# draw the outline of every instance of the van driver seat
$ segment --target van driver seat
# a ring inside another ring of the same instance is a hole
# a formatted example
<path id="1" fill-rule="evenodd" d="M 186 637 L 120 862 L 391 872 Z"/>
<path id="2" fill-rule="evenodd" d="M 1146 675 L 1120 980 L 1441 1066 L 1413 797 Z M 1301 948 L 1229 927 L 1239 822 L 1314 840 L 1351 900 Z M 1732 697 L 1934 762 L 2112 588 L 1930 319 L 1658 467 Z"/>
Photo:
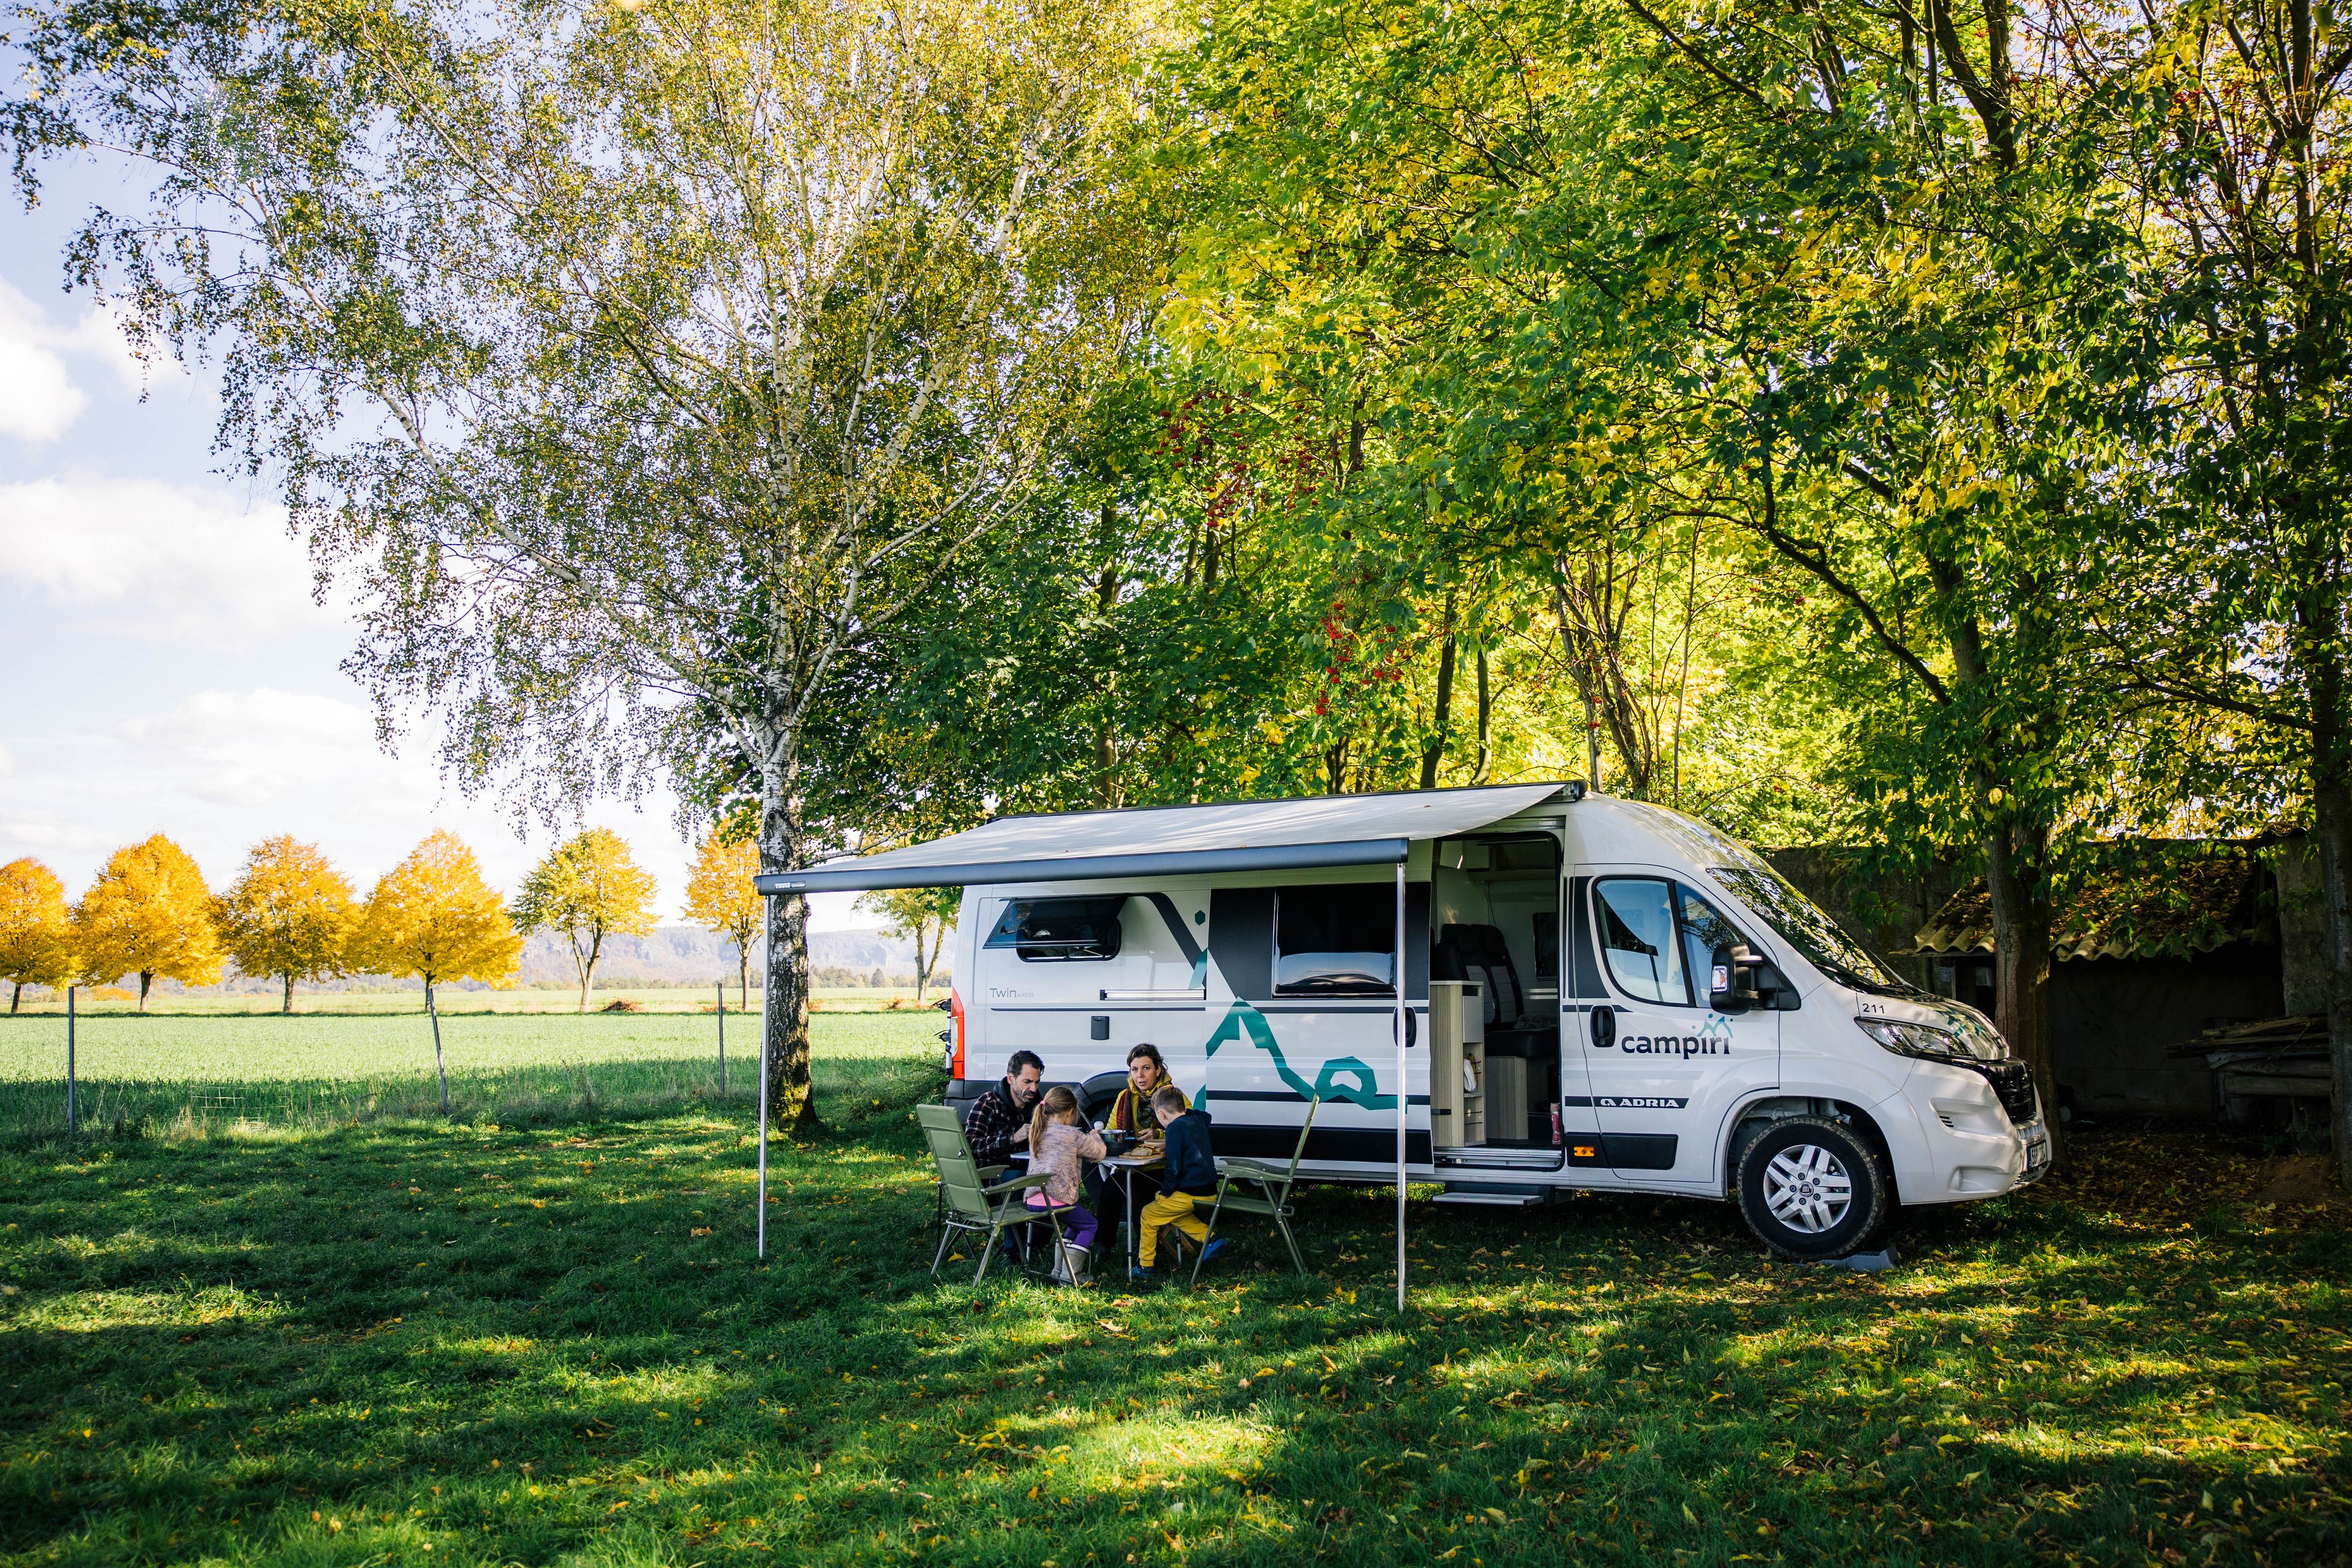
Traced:
<path id="1" fill-rule="evenodd" d="M 1490 925 L 1447 924 L 1441 927 L 1434 973 L 1437 977 L 1480 982 L 1485 998 L 1485 1021 L 1489 1032 L 1522 1028 L 1525 1011 L 1525 994 L 1502 931 Z"/>

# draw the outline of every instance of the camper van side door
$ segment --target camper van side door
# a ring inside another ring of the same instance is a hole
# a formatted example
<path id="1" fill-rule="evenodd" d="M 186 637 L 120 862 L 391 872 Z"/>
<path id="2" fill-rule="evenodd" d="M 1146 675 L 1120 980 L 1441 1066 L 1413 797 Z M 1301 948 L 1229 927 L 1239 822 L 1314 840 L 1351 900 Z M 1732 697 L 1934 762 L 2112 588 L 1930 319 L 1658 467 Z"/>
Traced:
<path id="1" fill-rule="evenodd" d="M 1778 1083 L 1779 1012 L 1760 1008 L 1726 1014 L 1709 1005 L 1710 959 L 1715 947 L 1742 937 L 1706 900 L 1665 870 L 1646 867 L 1585 868 L 1591 919 L 1607 993 L 1606 1016 L 1587 1016 L 1580 1043 L 1607 1162 L 1620 1175 L 1639 1181 L 1699 1184 L 1714 1180 L 1716 1135 L 1734 1100 Z"/>

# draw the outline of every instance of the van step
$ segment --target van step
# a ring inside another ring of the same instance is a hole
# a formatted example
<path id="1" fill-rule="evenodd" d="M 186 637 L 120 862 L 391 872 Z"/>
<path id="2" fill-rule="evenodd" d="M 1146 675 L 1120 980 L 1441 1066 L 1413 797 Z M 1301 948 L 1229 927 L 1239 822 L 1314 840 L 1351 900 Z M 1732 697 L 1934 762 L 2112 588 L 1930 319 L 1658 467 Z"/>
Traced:
<path id="1" fill-rule="evenodd" d="M 1545 1194 L 1538 1191 L 1486 1186 L 1450 1185 L 1434 1201 L 1441 1204 L 1471 1205 L 1516 1207 L 1534 1206 L 1545 1202 Z"/>

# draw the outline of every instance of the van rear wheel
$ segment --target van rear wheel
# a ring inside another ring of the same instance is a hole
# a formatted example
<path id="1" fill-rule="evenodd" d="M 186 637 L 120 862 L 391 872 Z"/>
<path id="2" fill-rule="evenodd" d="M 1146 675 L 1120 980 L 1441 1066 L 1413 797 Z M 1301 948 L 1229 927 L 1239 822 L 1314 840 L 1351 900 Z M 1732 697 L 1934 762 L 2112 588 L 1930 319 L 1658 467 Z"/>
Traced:
<path id="1" fill-rule="evenodd" d="M 1774 1251 L 1797 1259 L 1833 1259 L 1864 1249 L 1884 1231 L 1892 1213 L 1891 1186 L 1883 1162 L 1867 1142 L 1844 1124 L 1828 1118 L 1806 1116 L 1776 1121 L 1744 1142 L 1736 1172 L 1736 1189 L 1742 1215 L 1757 1237 Z"/>

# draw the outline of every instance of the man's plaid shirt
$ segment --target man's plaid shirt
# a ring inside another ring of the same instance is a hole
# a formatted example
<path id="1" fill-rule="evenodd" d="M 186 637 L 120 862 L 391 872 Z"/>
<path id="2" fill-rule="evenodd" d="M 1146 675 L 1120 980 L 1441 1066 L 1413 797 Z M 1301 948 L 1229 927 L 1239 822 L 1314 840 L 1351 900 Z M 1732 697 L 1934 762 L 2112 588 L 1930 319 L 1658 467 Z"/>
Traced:
<path id="1" fill-rule="evenodd" d="M 1001 1080 L 976 1100 L 965 1123 L 966 1138 L 978 1165 L 983 1167 L 1008 1164 L 1014 1152 L 1013 1133 L 1026 1121 L 1026 1116 L 1014 1103 L 1008 1087 Z"/>

